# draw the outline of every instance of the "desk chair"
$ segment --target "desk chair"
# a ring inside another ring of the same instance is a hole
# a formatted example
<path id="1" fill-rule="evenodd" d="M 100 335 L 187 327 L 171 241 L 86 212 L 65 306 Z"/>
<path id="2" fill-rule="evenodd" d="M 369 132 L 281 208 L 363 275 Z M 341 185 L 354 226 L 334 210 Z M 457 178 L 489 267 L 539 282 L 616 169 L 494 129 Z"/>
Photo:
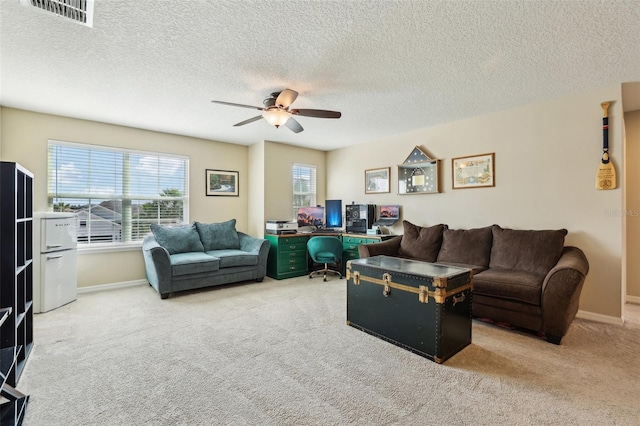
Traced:
<path id="1" fill-rule="evenodd" d="M 337 264 L 341 263 L 343 247 L 342 242 L 339 238 L 331 236 L 317 236 L 309 239 L 307 243 L 307 249 L 310 256 L 314 263 L 320 264 L 324 263 L 324 269 L 313 271 L 309 274 L 310 280 L 316 274 L 323 273 L 323 280 L 327 282 L 327 273 L 332 273 L 337 274 L 339 278 L 343 278 L 341 272 L 327 268 L 329 264 Z"/>

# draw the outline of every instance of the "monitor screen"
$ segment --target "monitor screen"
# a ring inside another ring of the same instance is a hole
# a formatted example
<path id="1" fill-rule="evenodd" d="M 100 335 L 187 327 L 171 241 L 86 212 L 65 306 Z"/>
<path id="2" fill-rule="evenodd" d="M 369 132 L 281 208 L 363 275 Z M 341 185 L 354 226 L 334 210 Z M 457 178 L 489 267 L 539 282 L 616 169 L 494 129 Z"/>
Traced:
<path id="1" fill-rule="evenodd" d="M 342 228 L 342 204 L 341 200 L 325 200 L 326 216 L 326 224 L 327 228 Z"/>
<path id="2" fill-rule="evenodd" d="M 298 210 L 297 217 L 298 227 L 311 226 L 318 228 L 324 225 L 323 218 L 324 220 L 324 207 L 299 207 Z"/>
<path id="3" fill-rule="evenodd" d="M 382 219 L 393 219 L 398 220 L 400 216 L 399 211 L 401 206 L 397 205 L 381 205 L 380 207 L 380 211 L 379 218 Z"/>

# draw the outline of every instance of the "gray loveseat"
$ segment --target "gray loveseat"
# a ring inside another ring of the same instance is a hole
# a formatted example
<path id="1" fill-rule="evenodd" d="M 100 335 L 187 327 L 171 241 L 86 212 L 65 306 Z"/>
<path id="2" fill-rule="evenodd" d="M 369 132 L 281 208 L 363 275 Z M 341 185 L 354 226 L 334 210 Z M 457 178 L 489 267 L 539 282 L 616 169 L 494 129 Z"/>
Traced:
<path id="1" fill-rule="evenodd" d="M 261 282 L 266 274 L 267 259 L 270 245 L 269 241 L 249 236 L 235 229 L 236 219 L 225 222 L 208 224 L 195 222 L 191 225 L 172 227 L 165 227 L 158 225 L 151 225 L 152 235 L 145 236 L 142 247 L 147 280 L 158 292 L 163 300 L 169 297 L 169 293 L 193 289 L 250 280 Z"/>
<path id="2" fill-rule="evenodd" d="M 581 290 L 589 268 L 588 262 L 583 252 L 577 247 L 563 246 L 567 230 L 523 230 L 505 229 L 495 225 L 483 228 L 464 230 L 454 230 L 443 224 L 427 227 L 422 227 L 403 221 L 404 234 L 381 243 L 358 246 L 360 257 L 383 255 L 402 257 L 468 268 L 473 271 L 472 316 L 543 333 L 547 341 L 558 344 L 566 333 L 577 312 Z"/>

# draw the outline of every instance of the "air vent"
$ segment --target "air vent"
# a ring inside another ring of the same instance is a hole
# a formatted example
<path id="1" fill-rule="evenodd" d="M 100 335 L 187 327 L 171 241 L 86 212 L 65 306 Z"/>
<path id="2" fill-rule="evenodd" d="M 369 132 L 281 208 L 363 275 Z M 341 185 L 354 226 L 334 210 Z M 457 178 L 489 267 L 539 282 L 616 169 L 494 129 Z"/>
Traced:
<path id="1" fill-rule="evenodd" d="M 94 0 L 20 0 L 20 3 L 27 6 L 33 6 L 44 12 L 54 14 L 85 26 L 89 27 L 93 27 L 93 18 Z"/>

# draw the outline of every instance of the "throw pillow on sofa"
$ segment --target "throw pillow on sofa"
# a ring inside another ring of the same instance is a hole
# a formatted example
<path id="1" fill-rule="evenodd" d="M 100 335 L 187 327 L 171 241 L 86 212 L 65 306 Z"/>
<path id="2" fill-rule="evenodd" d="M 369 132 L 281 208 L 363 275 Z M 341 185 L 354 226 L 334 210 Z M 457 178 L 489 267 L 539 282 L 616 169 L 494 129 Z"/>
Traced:
<path id="1" fill-rule="evenodd" d="M 197 231 L 193 225 L 188 225 L 172 227 L 167 227 L 156 224 L 151 224 L 150 228 L 157 242 L 171 254 L 194 252 L 203 252 L 204 248 Z"/>
<path id="2" fill-rule="evenodd" d="M 421 227 L 404 220 L 403 223 L 404 233 L 402 237 L 398 253 L 401 257 L 408 257 L 429 262 L 435 262 L 442 243 L 442 238 L 443 232 L 447 227 L 447 225 L 441 224 L 428 227 Z"/>
<path id="3" fill-rule="evenodd" d="M 488 267 L 490 259 L 492 242 L 492 226 L 487 227 L 465 230 L 444 229 L 443 234 L 443 239 L 441 247 L 437 257 L 437 262 L 446 262 Z"/>
<path id="4" fill-rule="evenodd" d="M 236 223 L 236 219 L 232 219 L 225 222 L 206 224 L 198 222 L 194 222 L 198 233 L 206 251 L 228 249 L 240 249 L 240 242 L 238 234 L 235 227 Z"/>
<path id="5" fill-rule="evenodd" d="M 504 229 L 497 225 L 492 226 L 493 241 L 491 253 L 490 268 L 500 268 L 526 271 L 546 275 L 556 264 L 560 258 L 564 245 L 564 239 L 567 234 L 567 229 L 553 230 L 524 230 Z"/>

